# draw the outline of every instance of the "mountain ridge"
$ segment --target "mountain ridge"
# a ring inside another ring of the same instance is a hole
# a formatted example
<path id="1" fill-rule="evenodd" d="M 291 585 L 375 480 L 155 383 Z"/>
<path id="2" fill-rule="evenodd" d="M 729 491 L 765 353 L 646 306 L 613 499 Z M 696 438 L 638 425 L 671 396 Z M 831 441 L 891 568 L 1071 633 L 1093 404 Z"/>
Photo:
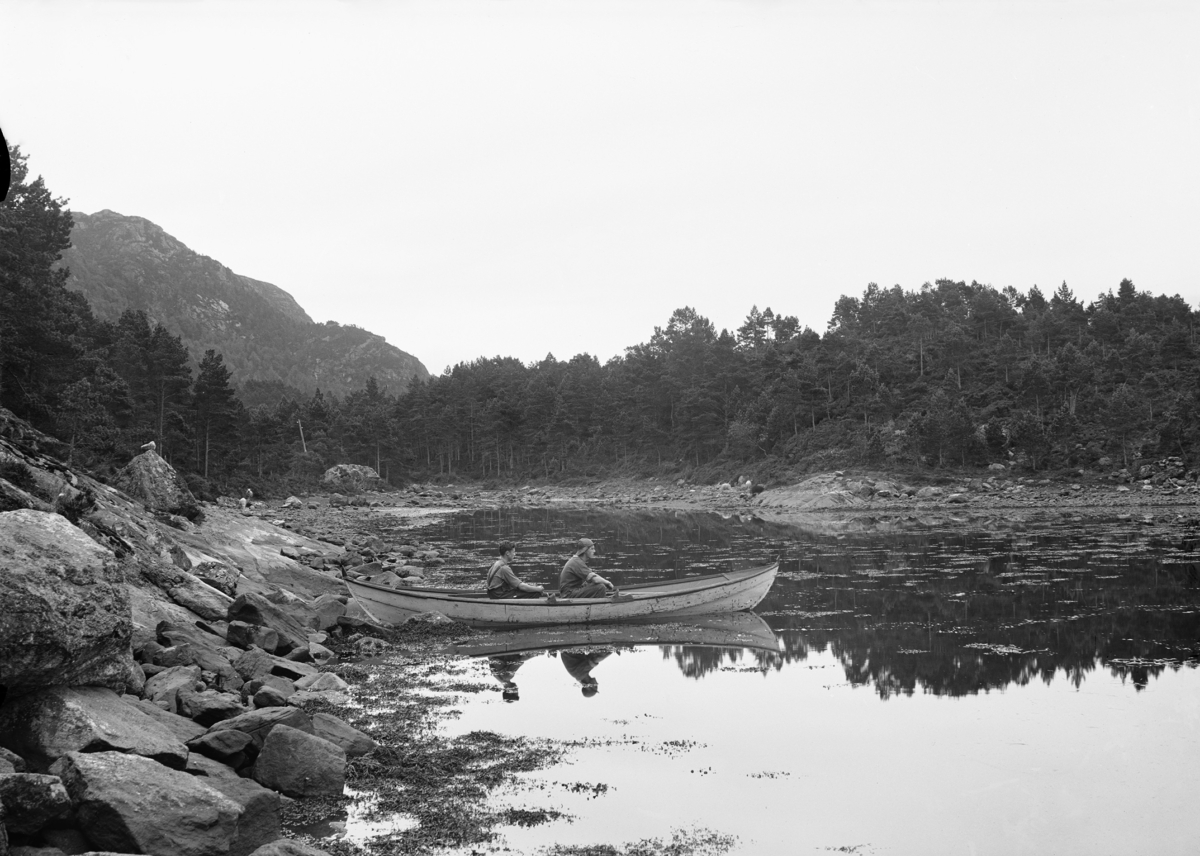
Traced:
<path id="1" fill-rule="evenodd" d="M 73 212 L 72 247 L 63 253 L 62 264 L 71 270 L 67 287 L 83 294 L 100 320 L 114 321 L 126 310 L 143 310 L 150 320 L 180 337 L 195 362 L 209 348 L 221 353 L 235 383 L 241 387 L 249 381 L 278 381 L 309 395 L 318 390 L 340 396 L 363 387 L 369 377 L 375 377 L 381 390 L 399 393 L 415 379 L 426 379 L 430 375 L 418 358 L 386 342 L 385 338 L 357 326 L 315 322 L 287 291 L 271 283 L 240 275 L 216 260 L 195 252 L 147 218 L 104 210 L 91 214 Z"/>

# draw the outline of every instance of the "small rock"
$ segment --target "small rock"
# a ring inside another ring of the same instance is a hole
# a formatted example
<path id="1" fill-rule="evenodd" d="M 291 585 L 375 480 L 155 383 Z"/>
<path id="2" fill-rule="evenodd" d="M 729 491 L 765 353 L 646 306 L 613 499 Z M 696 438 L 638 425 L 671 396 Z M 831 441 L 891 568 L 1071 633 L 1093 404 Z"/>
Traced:
<path id="1" fill-rule="evenodd" d="M 266 626 L 255 625 L 240 621 L 229 622 L 226 638 L 230 645 L 245 649 L 252 647 L 257 647 L 269 652 L 277 650 L 279 642 L 279 634 L 274 630 Z"/>
<path id="2" fill-rule="evenodd" d="M 329 714 L 318 712 L 312 715 L 312 723 L 315 736 L 320 737 L 340 747 L 349 758 L 368 754 L 378 746 L 375 740 L 342 720 Z"/>
<path id="3" fill-rule="evenodd" d="M 0 777 L 0 803 L 3 807 L 4 824 L 10 833 L 29 835 L 36 833 L 51 819 L 68 811 L 71 806 L 70 797 L 58 776 L 27 773 L 16 773 Z"/>
<path id="4" fill-rule="evenodd" d="M 331 672 L 325 672 L 317 675 L 309 676 L 299 679 L 295 683 L 298 690 L 307 690 L 315 692 L 330 691 L 345 691 L 350 687 L 344 680 Z"/>
<path id="5" fill-rule="evenodd" d="M 234 768 L 242 766 L 247 759 L 247 748 L 253 745 L 253 738 L 247 733 L 231 729 L 208 732 L 190 742 L 188 748 L 205 756 Z"/>

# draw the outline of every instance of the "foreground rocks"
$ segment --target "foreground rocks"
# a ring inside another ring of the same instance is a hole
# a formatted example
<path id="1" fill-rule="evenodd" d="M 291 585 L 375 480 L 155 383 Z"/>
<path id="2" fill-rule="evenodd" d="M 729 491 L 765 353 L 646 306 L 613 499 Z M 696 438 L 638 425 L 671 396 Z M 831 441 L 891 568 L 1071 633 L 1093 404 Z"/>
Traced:
<path id="1" fill-rule="evenodd" d="M 122 481 L 136 498 L 71 470 L 48 455 L 59 445 L 0 410 L 0 668 L 0 853 L 146 853 L 167 856 L 235 856 L 322 852 L 282 838 L 284 806 L 299 798 L 340 799 L 348 755 L 373 752 L 375 743 L 347 722 L 322 712 L 316 725 L 301 705 L 344 697 L 346 683 L 327 670 L 338 665 L 327 634 L 355 632 L 345 621 L 346 593 L 333 568 L 324 573 L 281 554 L 281 547 L 310 549 L 311 541 L 259 520 L 192 513 L 177 477 L 157 454 L 140 455 Z"/>

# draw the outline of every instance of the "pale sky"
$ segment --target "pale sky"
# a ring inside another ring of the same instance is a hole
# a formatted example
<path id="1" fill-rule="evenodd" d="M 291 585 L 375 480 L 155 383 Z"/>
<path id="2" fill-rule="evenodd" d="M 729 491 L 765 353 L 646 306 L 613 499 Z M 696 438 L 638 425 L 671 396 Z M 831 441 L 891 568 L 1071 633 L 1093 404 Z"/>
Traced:
<path id="1" fill-rule="evenodd" d="M 290 292 L 313 318 L 363 326 L 421 359 L 432 373 L 481 356 L 515 356 L 526 362 L 587 352 L 605 360 L 648 338 L 680 306 L 691 305 L 721 328 L 739 327 L 753 304 L 790 315 L 822 333 L 840 294 L 859 296 L 870 281 L 912 289 L 941 277 L 1050 291 L 1065 280 L 1085 303 L 1129 276 L 1140 289 L 1200 300 L 1200 4 L 1192 2 L 775 2 L 747 0 L 336 2 L 6 2 L 0 20 L 0 127 L 74 211 L 112 210 L 149 219 L 196 251 Z"/>

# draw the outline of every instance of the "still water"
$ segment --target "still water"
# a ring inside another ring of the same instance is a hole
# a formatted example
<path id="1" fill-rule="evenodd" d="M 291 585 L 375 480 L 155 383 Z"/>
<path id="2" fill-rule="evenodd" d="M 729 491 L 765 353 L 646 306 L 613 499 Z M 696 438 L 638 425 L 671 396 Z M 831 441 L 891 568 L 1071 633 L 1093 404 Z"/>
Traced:
<path id="1" fill-rule="evenodd" d="M 505 827 L 494 848 L 530 854 L 550 845 L 624 845 L 650 838 L 669 840 L 677 829 L 716 832 L 731 853 L 1182 854 L 1200 851 L 1200 613 L 1200 570 L 1196 524 L 1148 525 L 1137 519 L 1045 515 L 1009 519 L 820 517 L 774 520 L 689 512 L 564 512 L 512 509 L 453 516 L 422 529 L 422 538 L 480 551 L 502 538 L 518 543 L 516 571 L 527 580 L 552 585 L 575 537 L 591 536 L 601 550 L 592 567 L 621 584 L 785 559 L 773 592 L 741 625 L 635 629 L 624 636 L 563 633 L 479 637 L 466 646 L 475 674 L 495 691 L 463 695 L 460 716 L 443 726 L 450 735 L 482 730 L 563 740 L 572 746 L 563 763 L 528 775 L 493 797 L 500 806 L 553 806 L 567 817 L 534 827 Z M 482 570 L 467 566 L 452 571 L 464 583 Z"/>

